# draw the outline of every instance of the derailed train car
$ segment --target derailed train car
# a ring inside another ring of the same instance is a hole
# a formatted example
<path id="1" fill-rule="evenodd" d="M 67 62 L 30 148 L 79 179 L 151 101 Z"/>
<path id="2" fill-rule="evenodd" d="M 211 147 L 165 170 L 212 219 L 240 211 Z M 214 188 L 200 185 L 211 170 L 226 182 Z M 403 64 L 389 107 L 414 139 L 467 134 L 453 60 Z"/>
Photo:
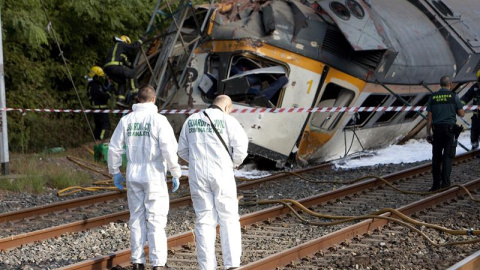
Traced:
<path id="1" fill-rule="evenodd" d="M 212 12 L 206 12 L 206 7 L 197 8 L 195 12 L 204 14 L 206 24 L 197 43 L 191 42 L 195 54 L 183 61 L 188 61 L 188 79 L 174 83 L 157 83 L 157 93 L 164 109 L 199 109 L 207 107 L 216 95 L 225 94 L 231 97 L 237 109 L 257 107 L 293 108 L 328 107 L 425 106 L 431 89 L 438 89 L 440 76 L 451 76 L 459 94 L 470 86 L 480 65 L 480 2 L 476 0 L 464 0 L 459 3 L 454 0 L 392 0 L 244 1 L 218 3 Z M 424 118 L 414 111 L 398 112 L 367 111 L 356 113 L 260 113 L 234 114 L 244 127 L 250 139 L 249 153 L 275 161 L 282 166 L 289 158 L 304 162 L 331 160 L 366 149 L 378 149 L 418 133 L 425 124 Z M 186 115 L 169 115 L 170 120 L 178 132 L 185 119 Z M 184 19 L 181 26 L 185 34 L 194 22 L 197 26 L 199 21 Z M 171 61 L 179 61 L 180 52 L 171 54 Z M 173 68 L 170 74 L 181 74 Z M 149 56 L 150 63 L 155 64 L 155 59 Z"/>

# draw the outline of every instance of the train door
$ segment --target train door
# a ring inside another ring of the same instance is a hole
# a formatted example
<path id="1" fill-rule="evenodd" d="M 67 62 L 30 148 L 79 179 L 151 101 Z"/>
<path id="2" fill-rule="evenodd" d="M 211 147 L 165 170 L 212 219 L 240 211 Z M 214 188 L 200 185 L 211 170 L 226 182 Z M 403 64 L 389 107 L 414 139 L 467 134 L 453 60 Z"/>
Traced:
<path id="1" fill-rule="evenodd" d="M 340 128 L 344 126 L 348 121 L 343 110 L 335 112 L 316 112 L 311 114 L 302 136 L 298 145 L 298 150 L 297 159 L 300 161 L 305 161 L 313 159 L 321 159 L 320 155 L 325 151 L 330 151 L 324 147 Z M 334 69 L 330 69 L 326 77 L 324 82 L 321 86 L 321 91 L 319 97 L 316 102 L 316 107 L 322 108 L 331 107 L 342 108 L 347 107 L 351 105 L 365 85 L 365 82 Z"/>
<path id="2" fill-rule="evenodd" d="M 230 96 L 234 103 L 234 108 L 239 109 L 261 107 L 273 108 L 286 107 L 300 107 L 309 108 L 313 102 L 321 76 L 317 73 L 304 68 L 249 53 L 244 53 L 232 56 L 226 77 L 223 81 L 223 93 Z M 275 161 L 279 167 L 286 162 L 292 151 L 308 117 L 308 113 L 237 113 L 232 115 L 238 119 L 250 138 L 249 152 Z"/>

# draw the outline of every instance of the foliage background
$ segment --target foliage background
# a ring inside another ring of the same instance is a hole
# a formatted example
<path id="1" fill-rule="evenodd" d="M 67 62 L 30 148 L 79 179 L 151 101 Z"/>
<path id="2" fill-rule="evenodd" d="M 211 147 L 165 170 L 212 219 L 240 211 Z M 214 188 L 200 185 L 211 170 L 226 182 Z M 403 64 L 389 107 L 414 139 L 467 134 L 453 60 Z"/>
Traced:
<path id="1" fill-rule="evenodd" d="M 2 25 L 6 99 L 7 107 L 20 108 L 52 108 L 79 109 L 81 106 L 67 73 L 51 30 L 47 29 L 48 21 L 42 7 L 42 0 L 0 0 Z M 101 65 L 112 44 L 112 36 L 128 35 L 132 40 L 139 38 L 145 31 L 157 0 L 43 0 L 48 15 L 70 69 L 84 106 L 89 107 L 85 89 L 86 83 L 84 77 L 92 65 Z M 8 112 L 9 151 L 24 152 L 38 151 L 47 148 L 60 146 L 67 147 L 74 147 L 93 139 L 89 132 L 86 120 L 82 114 L 49 113 L 32 113 Z M 93 126 L 92 116 L 88 116 Z"/>

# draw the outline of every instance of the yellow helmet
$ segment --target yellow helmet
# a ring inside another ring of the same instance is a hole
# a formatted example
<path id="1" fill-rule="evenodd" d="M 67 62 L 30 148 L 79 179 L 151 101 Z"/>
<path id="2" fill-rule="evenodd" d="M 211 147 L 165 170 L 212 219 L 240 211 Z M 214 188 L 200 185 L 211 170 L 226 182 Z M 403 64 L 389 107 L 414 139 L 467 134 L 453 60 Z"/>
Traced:
<path id="1" fill-rule="evenodd" d="M 97 76 L 101 77 L 105 76 L 104 72 L 102 68 L 98 66 L 93 66 L 90 70 L 89 75 L 88 73 L 89 77 L 94 78 L 92 77 Z"/>
<path id="2" fill-rule="evenodd" d="M 129 37 L 125 35 L 122 35 L 120 38 L 122 41 L 128 44 L 131 44 L 131 41 Z"/>
<path id="3" fill-rule="evenodd" d="M 480 80 L 480 70 L 478 70 L 476 75 L 478 80 L 479 78 Z"/>

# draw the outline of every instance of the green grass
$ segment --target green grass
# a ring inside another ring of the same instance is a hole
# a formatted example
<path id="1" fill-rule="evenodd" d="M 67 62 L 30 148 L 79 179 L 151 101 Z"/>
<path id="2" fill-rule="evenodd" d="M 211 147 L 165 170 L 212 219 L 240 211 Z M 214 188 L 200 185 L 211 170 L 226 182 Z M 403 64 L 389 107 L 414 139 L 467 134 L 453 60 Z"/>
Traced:
<path id="1" fill-rule="evenodd" d="M 62 189 L 73 186 L 79 186 L 90 185 L 92 182 L 91 178 L 89 174 L 85 172 L 73 171 L 66 171 L 63 170 L 59 171 L 53 171 L 46 175 L 48 179 L 48 183 L 50 187 L 56 188 L 58 189 Z"/>
<path id="2" fill-rule="evenodd" d="M 8 178 L 0 180 L 0 189 L 10 190 L 16 192 L 29 192 L 38 194 L 46 191 L 46 187 L 60 190 L 72 186 L 90 186 L 94 180 L 86 169 L 81 169 L 72 162 L 67 160 L 66 156 L 73 153 L 66 152 L 51 154 L 44 153 L 40 154 L 13 154 L 10 160 L 10 169 L 11 175 L 17 175 L 8 180 Z M 94 162 L 90 154 L 77 153 L 77 157 Z"/>

